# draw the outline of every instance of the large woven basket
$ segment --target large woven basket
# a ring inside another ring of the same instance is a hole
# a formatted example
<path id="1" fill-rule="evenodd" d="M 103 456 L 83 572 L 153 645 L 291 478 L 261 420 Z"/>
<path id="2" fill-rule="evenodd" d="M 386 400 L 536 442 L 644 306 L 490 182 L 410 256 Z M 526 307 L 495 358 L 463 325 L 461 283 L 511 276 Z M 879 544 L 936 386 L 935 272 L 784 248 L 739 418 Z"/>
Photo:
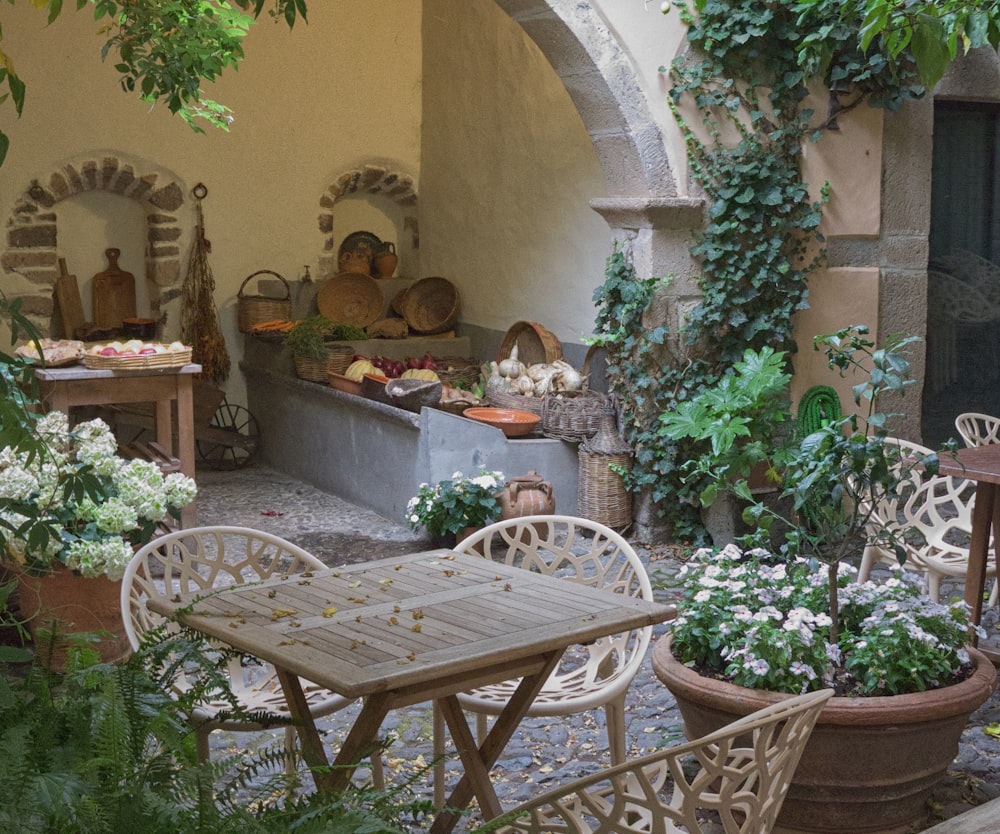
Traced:
<path id="1" fill-rule="evenodd" d="M 581 373 L 584 380 L 583 390 L 557 393 L 551 393 L 543 398 L 542 414 L 542 431 L 546 436 L 573 442 L 579 442 L 595 434 L 600 427 L 604 414 L 609 408 L 613 408 L 613 401 L 609 395 L 589 389 L 590 364 L 597 346 L 591 346 L 587 352 Z"/>
<path id="2" fill-rule="evenodd" d="M 460 311 L 460 296 L 456 287 L 447 279 L 440 277 L 428 277 L 418 281 L 408 288 L 399 302 L 401 314 L 411 329 L 417 333 L 431 335 L 449 331 L 457 323 Z"/>
<path id="3" fill-rule="evenodd" d="M 329 372 L 343 374 L 353 359 L 353 349 L 347 346 L 331 346 L 327 357 L 321 358 L 302 356 L 293 357 L 297 377 L 302 379 L 325 384 L 329 382 Z"/>
<path id="4" fill-rule="evenodd" d="M 514 345 L 518 348 L 518 361 L 526 365 L 552 362 L 563 357 L 562 345 L 556 336 L 537 322 L 519 321 L 509 328 L 501 344 L 498 355 L 498 362 L 510 357 Z"/>
<path id="5" fill-rule="evenodd" d="M 611 467 L 615 466 L 627 469 L 632 465 L 631 449 L 618 435 L 613 410 L 609 408 L 604 412 L 600 428 L 594 436 L 582 442 L 578 452 L 578 515 L 622 531 L 632 523 L 632 507 L 631 494 L 626 488 L 622 477 Z"/>
<path id="6" fill-rule="evenodd" d="M 579 442 L 595 434 L 600 427 L 604 412 L 612 402 L 609 396 L 600 392 L 586 390 L 563 392 L 556 394 L 551 393 L 542 398 L 542 431 L 545 436 L 574 442 Z"/>
<path id="7" fill-rule="evenodd" d="M 286 280 L 279 274 L 270 270 L 260 270 L 248 276 L 241 285 L 237 295 L 238 317 L 238 331 L 245 333 L 250 333 L 256 324 L 277 319 L 290 319 L 292 310 L 289 285 Z M 284 286 L 285 294 L 283 298 L 279 298 L 260 295 L 248 295 L 243 293 L 248 282 L 259 275 L 270 275 L 279 279 Z"/>
<path id="8" fill-rule="evenodd" d="M 499 388 L 488 381 L 484 397 L 490 406 L 525 411 L 541 416 L 544 398 L 514 394 L 499 390 Z"/>
<path id="9" fill-rule="evenodd" d="M 378 281 L 370 276 L 359 273 L 343 272 L 332 277 L 319 288 L 316 298 L 318 312 L 335 323 L 352 325 L 363 329 L 381 318 L 385 307 L 384 295 Z"/>

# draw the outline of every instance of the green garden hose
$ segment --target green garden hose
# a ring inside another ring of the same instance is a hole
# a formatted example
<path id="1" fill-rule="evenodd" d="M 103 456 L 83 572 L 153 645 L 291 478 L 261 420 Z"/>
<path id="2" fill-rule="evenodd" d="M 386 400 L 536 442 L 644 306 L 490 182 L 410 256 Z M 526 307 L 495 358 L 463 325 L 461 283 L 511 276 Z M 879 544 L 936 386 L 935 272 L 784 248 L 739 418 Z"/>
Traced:
<path id="1" fill-rule="evenodd" d="M 840 397 L 832 387 L 817 385 L 807 390 L 800 400 L 797 418 L 800 436 L 805 437 L 815 432 L 823 426 L 841 419 L 842 415 Z"/>

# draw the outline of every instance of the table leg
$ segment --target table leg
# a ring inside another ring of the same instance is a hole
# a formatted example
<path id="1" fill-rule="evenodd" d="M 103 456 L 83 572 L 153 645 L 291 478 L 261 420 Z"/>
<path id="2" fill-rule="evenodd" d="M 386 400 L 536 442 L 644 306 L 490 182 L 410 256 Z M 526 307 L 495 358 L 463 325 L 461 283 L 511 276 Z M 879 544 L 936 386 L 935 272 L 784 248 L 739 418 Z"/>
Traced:
<path id="1" fill-rule="evenodd" d="M 430 834 L 446 834 L 452 830 L 460 818 L 458 812 L 467 807 L 475 794 L 485 819 L 492 819 L 502 811 L 489 777 L 489 770 L 499 757 L 547 679 L 557 666 L 563 652 L 559 650 L 550 654 L 544 665 L 536 674 L 524 677 L 509 701 L 497 717 L 482 745 L 477 748 L 470 729 L 456 696 L 449 696 L 438 701 L 463 763 L 465 772 L 447 800 L 446 807 L 456 811 L 445 810 L 438 813 L 430 829 Z"/>
<path id="2" fill-rule="evenodd" d="M 377 693 L 366 698 L 359 714 L 338 753 L 333 763 L 328 784 L 329 789 L 340 792 L 347 788 L 354 770 L 362 758 L 376 751 L 379 730 L 392 704 L 391 695 L 384 693 Z"/>
<path id="3" fill-rule="evenodd" d="M 191 375 L 177 375 L 176 380 L 177 410 L 177 456 L 181 462 L 181 473 L 195 479 L 195 443 L 193 419 L 193 384 Z M 190 528 L 198 525 L 196 500 L 181 510 L 180 524 L 182 528 Z M 169 427 L 171 420 L 168 402 L 167 422 Z M 167 448 L 171 448 L 172 434 L 167 444 Z"/>
<path id="4" fill-rule="evenodd" d="M 997 485 L 984 482 L 978 482 L 974 501 L 968 565 L 965 586 L 965 601 L 969 608 L 971 621 L 978 626 L 981 620 L 989 551 L 989 543 L 992 530 L 1000 530 L 1000 504 L 997 500 Z M 971 644 L 976 645 L 979 637 L 973 635 Z"/>
<path id="5" fill-rule="evenodd" d="M 312 716 L 298 676 L 276 667 L 277 676 L 283 692 L 290 715 L 296 723 L 296 728 L 301 742 L 303 759 L 312 772 L 318 790 L 332 790 L 332 774 L 322 741 Z"/>

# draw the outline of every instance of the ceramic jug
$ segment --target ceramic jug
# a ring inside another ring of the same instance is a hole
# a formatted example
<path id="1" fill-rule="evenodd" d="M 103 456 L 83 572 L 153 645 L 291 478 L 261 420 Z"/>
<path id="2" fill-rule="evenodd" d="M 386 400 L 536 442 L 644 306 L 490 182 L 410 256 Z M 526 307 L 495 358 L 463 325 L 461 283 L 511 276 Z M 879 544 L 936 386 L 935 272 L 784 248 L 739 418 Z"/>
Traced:
<path id="1" fill-rule="evenodd" d="M 395 251 L 394 243 L 386 242 L 383 246 L 382 250 L 375 255 L 374 264 L 378 277 L 383 278 L 391 278 L 398 264 L 398 257 Z"/>
<path id="2" fill-rule="evenodd" d="M 544 480 L 542 476 L 533 470 L 526 474 L 509 480 L 500 496 L 501 519 L 506 520 L 531 515 L 554 514 L 556 504 L 551 483 Z"/>

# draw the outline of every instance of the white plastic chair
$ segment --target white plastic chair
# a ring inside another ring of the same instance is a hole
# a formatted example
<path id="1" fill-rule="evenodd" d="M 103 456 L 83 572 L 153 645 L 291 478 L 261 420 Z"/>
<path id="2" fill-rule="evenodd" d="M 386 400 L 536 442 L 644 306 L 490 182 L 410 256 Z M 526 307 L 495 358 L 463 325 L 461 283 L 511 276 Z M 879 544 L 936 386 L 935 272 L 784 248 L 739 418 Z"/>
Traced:
<path id="1" fill-rule="evenodd" d="M 456 547 L 460 551 L 631 597 L 653 600 L 652 587 L 644 567 L 636 552 L 620 534 L 597 522 L 568 516 L 538 515 L 497 522 L 468 537 Z M 555 716 L 573 714 L 604 706 L 611 758 L 614 765 L 625 761 L 626 741 L 624 713 L 626 692 L 645 656 L 653 629 L 648 627 L 600 639 L 584 647 L 570 647 L 528 710 L 528 716 Z M 486 736 L 487 716 L 499 714 L 514 692 L 520 680 L 511 680 L 458 694 L 462 708 L 477 713 L 477 733 L 480 743 Z M 438 709 L 434 709 L 435 799 L 440 807 L 444 796 L 444 720 Z"/>
<path id="2" fill-rule="evenodd" d="M 719 822 L 725 834 L 767 834 L 771 832 L 813 727 L 833 690 L 822 690 L 791 698 L 756 712 L 702 738 L 607 769 L 545 793 L 503 815 L 512 821 L 495 830 L 503 834 L 524 833 L 596 834 L 600 832 L 655 832 L 661 834 L 717 831 Z"/>
<path id="3" fill-rule="evenodd" d="M 244 527 L 213 526 L 178 530 L 157 538 L 139 550 L 130 562 L 123 577 L 121 603 L 126 632 L 133 649 L 138 647 L 146 630 L 164 623 L 164 618 L 147 607 L 148 600 L 155 598 L 170 600 L 178 596 L 324 568 L 319 559 L 301 548 L 277 536 Z M 227 666 L 232 693 L 249 712 L 265 712 L 287 718 L 290 714 L 273 665 L 265 663 L 248 666 L 235 659 Z M 232 709 L 224 699 L 200 704 L 192 714 L 198 754 L 203 761 L 209 758 L 209 735 L 213 730 L 254 731 L 262 729 L 261 725 L 235 720 L 223 714 Z M 303 680 L 302 687 L 311 714 L 315 717 L 325 716 L 348 706 L 352 701 L 317 685 Z M 295 748 L 295 727 L 288 724 L 285 728 L 285 743 L 291 765 Z M 372 754 L 373 779 L 381 787 L 384 783 L 380 754 Z M 182 677 L 176 684 L 183 689 L 187 684 Z"/>
<path id="4" fill-rule="evenodd" d="M 969 543 L 972 529 L 973 485 L 966 479 L 940 475 L 927 476 L 920 467 L 914 467 L 897 495 L 884 498 L 875 509 L 878 525 L 894 532 L 906 555 L 905 570 L 923 573 L 926 578 L 928 597 L 939 602 L 941 582 L 946 577 L 964 577 L 968 571 Z M 868 544 L 865 549 L 858 575 L 858 582 L 866 582 L 876 562 L 899 565 L 895 553 L 878 544 Z M 931 449 L 892 437 L 889 441 L 900 445 L 904 452 L 932 454 Z M 988 566 L 988 576 L 996 577 L 996 563 Z M 990 601 L 997 595 L 995 587 Z"/>
<path id="5" fill-rule="evenodd" d="M 1000 443 L 1000 417 L 974 412 L 967 412 L 959 415 L 955 421 L 955 425 L 966 446 L 971 448 L 983 445 Z"/>

